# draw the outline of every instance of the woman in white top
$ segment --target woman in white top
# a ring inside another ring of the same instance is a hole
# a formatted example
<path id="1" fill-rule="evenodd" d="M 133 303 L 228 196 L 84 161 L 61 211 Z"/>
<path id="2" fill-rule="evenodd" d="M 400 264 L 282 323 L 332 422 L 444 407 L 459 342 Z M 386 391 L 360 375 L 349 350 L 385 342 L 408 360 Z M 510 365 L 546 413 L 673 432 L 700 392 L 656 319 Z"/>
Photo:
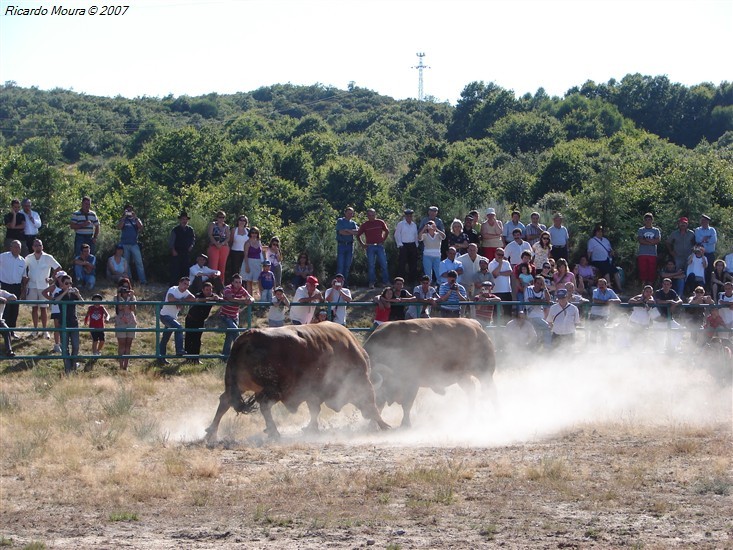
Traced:
<path id="1" fill-rule="evenodd" d="M 281 286 L 282 272 L 282 255 L 280 247 L 280 238 L 274 235 L 270 240 L 269 245 L 267 248 L 266 257 L 271 263 L 271 271 L 273 272 L 275 279 L 275 287 Z"/>
<path id="2" fill-rule="evenodd" d="M 438 229 L 434 221 L 428 221 L 419 234 L 419 240 L 424 244 L 423 257 L 423 265 L 424 273 L 437 283 L 440 279 L 441 243 L 446 238 L 446 234 Z"/>
<path id="3" fill-rule="evenodd" d="M 240 272 L 244 258 L 244 246 L 249 237 L 248 223 L 248 219 L 246 215 L 239 215 L 235 226 L 230 233 L 230 257 L 229 268 L 226 275 L 226 281 L 229 281 L 233 274 Z"/>

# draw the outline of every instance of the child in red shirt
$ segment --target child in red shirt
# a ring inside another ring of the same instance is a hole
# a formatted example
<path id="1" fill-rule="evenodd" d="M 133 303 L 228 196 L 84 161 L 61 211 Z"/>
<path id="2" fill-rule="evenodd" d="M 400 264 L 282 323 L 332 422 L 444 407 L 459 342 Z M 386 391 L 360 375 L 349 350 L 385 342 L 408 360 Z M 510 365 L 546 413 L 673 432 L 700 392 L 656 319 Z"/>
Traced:
<path id="1" fill-rule="evenodd" d="M 105 343 L 105 334 L 104 330 L 106 321 L 110 320 L 110 315 L 104 306 L 100 304 L 94 304 L 89 306 L 84 321 L 85 326 L 91 327 L 92 345 L 92 355 L 99 356 Z M 99 294 L 92 295 L 92 301 L 102 301 L 103 297 Z"/>

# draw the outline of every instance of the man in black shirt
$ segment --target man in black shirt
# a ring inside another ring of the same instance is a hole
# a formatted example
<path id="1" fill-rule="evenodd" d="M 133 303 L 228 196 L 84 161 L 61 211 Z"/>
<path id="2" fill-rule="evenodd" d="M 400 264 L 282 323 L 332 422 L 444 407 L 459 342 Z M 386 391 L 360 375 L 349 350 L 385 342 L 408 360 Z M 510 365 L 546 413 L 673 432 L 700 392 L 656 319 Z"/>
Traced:
<path id="1" fill-rule="evenodd" d="M 190 260 L 190 254 L 195 243 L 195 232 L 193 228 L 188 225 L 189 218 L 186 211 L 181 211 L 179 218 L 179 225 L 172 230 L 169 237 L 169 247 L 171 251 L 171 286 L 177 285 L 181 277 L 188 275 L 189 267 L 193 264 Z"/>
<path id="2" fill-rule="evenodd" d="M 197 304 L 190 307 L 185 319 L 185 329 L 202 329 L 215 303 L 221 301 L 223 297 L 213 292 L 213 284 L 207 281 L 202 284 L 202 290 L 196 294 L 196 300 Z M 188 355 L 194 356 L 189 360 L 196 364 L 202 363 L 198 357 L 201 347 L 202 331 L 185 331 L 185 342 L 184 347 Z"/>

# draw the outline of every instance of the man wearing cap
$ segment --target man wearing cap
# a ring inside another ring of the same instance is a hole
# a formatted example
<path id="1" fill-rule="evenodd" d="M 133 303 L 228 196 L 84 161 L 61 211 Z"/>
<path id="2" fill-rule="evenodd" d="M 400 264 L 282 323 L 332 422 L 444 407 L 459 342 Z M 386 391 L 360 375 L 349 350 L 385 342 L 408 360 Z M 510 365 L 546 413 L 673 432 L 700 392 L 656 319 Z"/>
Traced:
<path id="1" fill-rule="evenodd" d="M 521 213 L 517 210 L 511 212 L 511 219 L 504 223 L 502 237 L 505 248 L 514 238 L 514 230 L 519 229 L 520 231 L 520 236 L 523 238 L 525 234 L 525 225 L 520 220 Z"/>
<path id="2" fill-rule="evenodd" d="M 129 268 L 134 262 L 136 269 L 136 273 L 141 284 L 147 284 L 142 258 L 141 251 L 138 240 L 139 234 L 143 227 L 143 223 L 138 217 L 131 204 L 126 204 L 122 216 L 118 222 L 117 227 L 120 231 L 120 244 L 122 244 L 124 252 L 124 256 Z"/>
<path id="3" fill-rule="evenodd" d="M 480 244 L 480 237 L 478 232 L 474 228 L 474 224 L 478 222 L 478 211 L 473 211 L 464 217 L 463 231 L 469 243 L 473 243 L 479 246 Z"/>
<path id="4" fill-rule="evenodd" d="M 348 278 L 353 258 L 353 246 L 354 236 L 357 234 L 359 227 L 353 219 L 355 212 L 354 208 L 350 206 L 344 210 L 344 216 L 337 219 L 336 228 L 337 250 L 337 272 L 344 274 L 344 285 L 348 286 Z"/>
<path id="5" fill-rule="evenodd" d="M 486 220 L 480 225 L 481 249 L 481 254 L 490 261 L 494 259 L 496 249 L 503 246 L 502 233 L 503 235 L 503 224 L 496 217 L 496 212 L 494 208 L 490 207 L 486 211 Z"/>
<path id="6" fill-rule="evenodd" d="M 25 216 L 21 210 L 21 205 L 19 199 L 12 199 L 10 212 L 4 216 L 4 223 L 6 227 L 6 235 L 4 243 L 4 250 L 6 251 L 10 249 L 10 245 L 14 240 L 18 240 L 23 244 L 25 241 L 24 229 L 26 224 L 26 220 Z"/>
<path id="7" fill-rule="evenodd" d="M 707 259 L 708 266 L 705 275 L 705 280 L 710 281 L 712 272 L 716 257 L 717 232 L 715 228 L 710 225 L 711 218 L 706 214 L 701 214 L 700 225 L 694 230 L 695 238 L 697 245 L 704 247 L 704 254 Z"/>
<path id="8" fill-rule="evenodd" d="M 100 222 L 95 212 L 90 209 L 91 203 L 91 198 L 87 196 L 82 198 L 80 210 L 74 212 L 70 219 L 70 228 L 75 231 L 74 250 L 74 258 L 80 254 L 82 244 L 89 244 L 91 255 L 95 254 L 97 241 L 100 231 Z"/>
<path id="9" fill-rule="evenodd" d="M 540 218 L 540 214 L 537 212 L 532 212 L 531 217 L 531 221 L 525 228 L 525 240 L 531 245 L 533 245 L 540 240 L 540 235 L 548 228 L 543 224 L 539 223 Z"/>
<path id="10" fill-rule="evenodd" d="M 460 309 L 461 307 L 459 302 L 464 301 L 468 301 L 465 288 L 460 284 L 456 282 L 458 275 L 455 270 L 451 270 L 446 273 L 446 282 L 441 284 L 438 291 L 439 297 L 436 301 L 440 306 L 441 317 L 448 318 L 456 318 L 460 317 Z"/>
<path id="11" fill-rule="evenodd" d="M 687 266 L 687 261 L 692 252 L 696 242 L 694 232 L 689 229 L 689 221 L 687 217 L 680 217 L 678 221 L 678 229 L 671 233 L 666 242 L 667 249 L 671 257 L 674 259 L 676 267 L 684 271 Z M 684 284 L 684 279 L 677 283 L 677 293 L 682 295 Z"/>
<path id="12" fill-rule="evenodd" d="M 35 239 L 33 245 L 33 253 L 26 256 L 25 261 L 27 277 L 27 284 L 24 299 L 31 300 L 47 300 L 43 292 L 49 285 L 49 277 L 54 277 L 61 269 L 60 263 L 51 255 L 44 252 L 42 239 Z M 32 305 L 31 313 L 34 330 L 31 334 L 32 338 L 40 335 L 38 331 L 39 311 L 42 328 L 46 339 L 50 339 L 50 335 L 46 330 L 48 317 L 47 313 L 49 304 Z"/>
<path id="13" fill-rule="evenodd" d="M 639 244 L 637 255 L 637 265 L 640 279 L 643 286 L 647 284 L 654 284 L 657 276 L 657 246 L 661 240 L 661 232 L 659 228 L 653 226 L 653 215 L 649 212 L 643 216 L 644 225 L 637 230 L 637 240 Z"/>
<path id="14" fill-rule="evenodd" d="M 567 345 L 572 345 L 575 337 L 576 327 L 580 322 L 579 310 L 576 306 L 569 302 L 567 290 L 563 288 L 556 291 L 556 297 L 558 301 L 550 307 L 547 319 L 552 331 L 552 344 L 554 348 Z"/>
<path id="15" fill-rule="evenodd" d="M 473 285 L 476 290 L 478 290 L 482 287 L 483 283 L 488 281 L 494 283 L 494 277 L 489 268 L 490 261 L 482 255 L 479 259 L 479 269 L 474 274 L 473 281 Z M 492 287 L 493 290 L 493 284 Z"/>
<path id="16" fill-rule="evenodd" d="M 196 263 L 190 267 L 188 276 L 191 282 L 190 292 L 196 295 L 202 291 L 203 283 L 209 281 L 212 285 L 212 290 L 217 294 L 221 294 L 223 291 L 222 275 L 220 271 L 208 267 L 208 256 L 202 253 L 197 256 Z"/>
<path id="17" fill-rule="evenodd" d="M 367 221 L 360 226 L 357 232 L 357 238 L 362 247 L 366 252 L 368 268 L 368 274 L 369 288 L 374 288 L 376 280 L 376 263 L 379 262 L 381 271 L 383 286 L 389 286 L 389 276 L 386 255 L 384 247 L 384 243 L 389 233 L 389 229 L 386 223 L 382 220 L 376 217 L 376 211 L 371 208 L 367 210 Z"/>
<path id="18" fill-rule="evenodd" d="M 190 254 L 196 241 L 194 229 L 188 223 L 190 218 L 185 210 L 179 214 L 179 225 L 174 228 L 169 235 L 168 244 L 171 254 L 171 285 L 176 284 L 172 281 L 177 281 L 188 273 L 190 265 Z"/>
<path id="19" fill-rule="evenodd" d="M 404 210 L 404 217 L 396 226 L 394 234 L 395 241 L 398 251 L 398 256 L 397 275 L 406 279 L 407 283 L 414 284 L 417 280 L 418 238 L 418 229 L 413 220 L 414 211 L 408 208 Z"/>
<path id="20" fill-rule="evenodd" d="M 556 261 L 562 258 L 568 260 L 569 254 L 569 248 L 570 244 L 569 233 L 567 229 L 563 224 L 563 215 L 558 212 L 553 217 L 553 225 L 549 227 L 547 231 L 550 233 L 552 246 L 551 257 Z"/>
<path id="21" fill-rule="evenodd" d="M 339 273 L 332 279 L 332 286 L 325 292 L 325 302 L 334 303 L 347 303 L 352 301 L 351 293 L 349 289 L 344 287 L 344 283 L 345 279 L 344 275 Z M 347 307 L 338 305 L 331 308 L 331 317 L 332 321 L 342 325 L 346 325 Z"/>
<path id="22" fill-rule="evenodd" d="M 290 317 L 293 325 L 304 325 L 310 323 L 313 318 L 316 307 L 315 305 L 295 305 L 298 304 L 314 304 L 323 302 L 324 300 L 322 293 L 316 286 L 320 283 L 316 277 L 311 275 L 307 277 L 306 284 L 298 288 L 291 303 Z"/>
<path id="23" fill-rule="evenodd" d="M 437 206 L 430 206 L 428 209 L 427 216 L 423 217 L 418 225 L 418 231 L 421 231 L 426 224 L 431 221 L 435 223 L 436 227 L 441 231 L 445 233 L 445 226 L 442 220 L 438 216 L 439 210 Z"/>
<path id="24" fill-rule="evenodd" d="M 26 253 L 32 250 L 33 241 L 38 237 L 39 230 L 42 225 L 40 214 L 32 209 L 32 201 L 28 198 L 24 198 L 21 203 L 23 214 L 25 215 L 26 221 L 24 229 L 25 241 L 25 249 Z"/>

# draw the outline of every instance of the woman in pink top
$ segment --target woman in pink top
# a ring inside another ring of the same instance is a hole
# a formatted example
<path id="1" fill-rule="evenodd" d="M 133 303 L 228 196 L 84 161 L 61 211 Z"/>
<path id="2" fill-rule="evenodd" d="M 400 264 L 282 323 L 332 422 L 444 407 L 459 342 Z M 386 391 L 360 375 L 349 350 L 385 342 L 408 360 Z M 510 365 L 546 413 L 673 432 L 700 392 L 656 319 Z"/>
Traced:
<path id="1" fill-rule="evenodd" d="M 553 282 L 555 290 L 565 289 L 565 284 L 568 282 L 576 283 L 574 274 L 569 271 L 568 263 L 564 258 L 560 258 L 556 263 L 557 271 L 553 275 Z"/>
<path id="2" fill-rule="evenodd" d="M 253 288 L 253 282 L 258 281 L 262 268 L 262 246 L 260 238 L 260 232 L 258 228 L 254 226 L 249 230 L 249 238 L 244 247 L 244 260 L 241 273 L 242 277 L 245 282 L 247 292 L 252 296 Z"/>

